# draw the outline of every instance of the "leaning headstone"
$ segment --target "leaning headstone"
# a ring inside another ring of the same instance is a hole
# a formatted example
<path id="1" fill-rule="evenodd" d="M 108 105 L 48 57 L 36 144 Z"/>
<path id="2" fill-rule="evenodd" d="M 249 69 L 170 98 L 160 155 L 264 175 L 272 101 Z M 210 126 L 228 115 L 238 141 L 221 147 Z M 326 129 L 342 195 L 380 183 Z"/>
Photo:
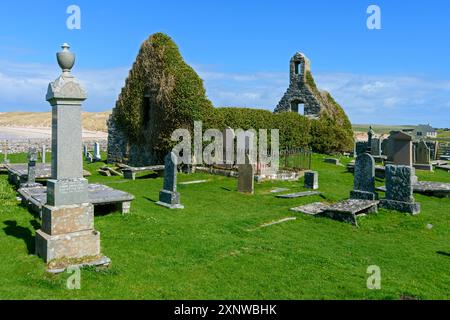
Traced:
<path id="1" fill-rule="evenodd" d="M 375 160 L 370 154 L 366 153 L 358 156 L 355 162 L 354 177 L 354 189 L 350 193 L 350 199 L 371 200 L 377 200 L 377 195 L 375 192 Z"/>
<path id="2" fill-rule="evenodd" d="M 388 209 L 415 214 L 420 213 L 420 204 L 415 202 L 413 195 L 413 188 L 415 173 L 415 169 L 409 166 L 386 165 L 386 199 L 382 199 L 380 202 L 381 207 Z"/>
<path id="3" fill-rule="evenodd" d="M 89 152 L 88 153 L 86 159 L 88 163 L 92 163 L 94 162 L 94 158 L 92 154 Z"/>
<path id="4" fill-rule="evenodd" d="M 397 165 L 401 165 L 412 166 L 413 164 L 413 153 L 412 140 L 412 136 L 409 135 L 403 132 L 397 132 L 391 136 L 393 140 L 393 164 Z"/>
<path id="5" fill-rule="evenodd" d="M 95 142 L 94 147 L 94 161 L 99 161 L 103 160 L 101 158 L 100 148 L 100 144 L 97 142 Z"/>
<path id="6" fill-rule="evenodd" d="M 46 163 L 46 146 L 44 145 L 42 145 L 41 150 L 41 161 L 42 163 Z"/>
<path id="7" fill-rule="evenodd" d="M 159 196 L 159 200 L 156 204 L 172 209 L 182 209 L 185 207 L 180 204 L 180 195 L 177 191 L 177 166 L 178 160 L 176 154 L 172 152 L 165 157 L 165 166 L 164 183 L 163 190 L 161 190 Z"/>
<path id="8" fill-rule="evenodd" d="M 254 167 L 250 162 L 248 155 L 246 155 L 246 157 L 245 164 L 239 164 L 238 167 L 238 192 L 242 193 L 246 193 L 253 194 L 254 192 Z"/>
<path id="9" fill-rule="evenodd" d="M 47 262 L 55 260 L 64 262 L 68 265 L 72 264 L 74 260 L 83 259 L 83 263 L 100 264 L 107 264 L 109 259 L 98 259 L 100 252 L 100 233 L 94 229 L 94 208 L 88 198 L 88 182 L 83 176 L 82 156 L 79 152 L 82 146 L 81 104 L 86 98 L 86 94 L 71 72 L 76 57 L 69 51 L 69 45 L 63 44 L 63 51 L 57 54 L 58 63 L 62 70 L 62 75 L 49 85 L 46 98 L 52 107 L 52 178 L 47 183 L 47 203 L 42 209 L 42 228 L 36 232 L 36 253 Z"/>
<path id="10" fill-rule="evenodd" d="M 36 148 L 30 148 L 29 152 L 28 153 L 28 167 L 27 182 L 23 184 L 21 184 L 20 188 L 32 188 L 37 186 L 41 186 L 40 184 L 36 183 L 36 164 L 38 156 L 38 154 Z"/>
<path id="11" fill-rule="evenodd" d="M 315 190 L 319 188 L 318 177 L 318 172 L 314 171 L 306 171 L 304 177 L 304 187 L 306 188 Z"/>

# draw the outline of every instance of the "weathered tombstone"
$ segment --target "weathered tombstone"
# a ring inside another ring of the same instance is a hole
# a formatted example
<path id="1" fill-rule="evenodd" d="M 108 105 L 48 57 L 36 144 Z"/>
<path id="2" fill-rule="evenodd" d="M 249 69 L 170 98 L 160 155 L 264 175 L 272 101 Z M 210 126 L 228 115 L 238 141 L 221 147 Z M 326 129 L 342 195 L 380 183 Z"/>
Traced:
<path id="1" fill-rule="evenodd" d="M 424 141 L 420 141 L 417 145 L 415 149 L 415 162 L 414 167 L 417 169 L 432 171 L 433 169 L 431 162 L 431 151 L 428 147 L 427 145 Z"/>
<path id="2" fill-rule="evenodd" d="M 306 188 L 315 190 L 319 188 L 318 177 L 318 172 L 314 171 L 307 171 L 305 172 L 304 181 L 304 187 Z"/>
<path id="3" fill-rule="evenodd" d="M 401 165 L 412 166 L 413 164 L 413 155 L 412 140 L 412 136 L 409 135 L 403 132 L 397 132 L 391 136 L 393 140 L 393 164 L 397 165 Z"/>
<path id="4" fill-rule="evenodd" d="M 376 156 L 381 156 L 381 139 L 377 138 L 372 138 L 371 145 L 371 155 Z"/>
<path id="5" fill-rule="evenodd" d="M 88 154 L 88 150 L 87 145 L 83 144 L 83 155 L 84 159 L 87 159 Z"/>
<path id="6" fill-rule="evenodd" d="M 375 160 L 370 154 L 366 153 L 358 156 L 355 162 L 354 177 L 354 189 L 350 193 L 350 199 L 372 200 L 377 200 L 377 195 L 375 192 Z"/>
<path id="7" fill-rule="evenodd" d="M 367 142 L 361 141 L 357 141 L 356 143 L 355 141 L 355 146 L 354 157 L 356 158 L 359 154 L 366 153 L 367 151 Z"/>
<path id="8" fill-rule="evenodd" d="M 42 163 L 46 163 L 46 145 L 42 145 L 41 150 L 41 161 Z"/>
<path id="9" fill-rule="evenodd" d="M 225 128 L 223 132 L 223 153 L 224 159 L 223 163 L 227 168 L 231 168 L 234 164 L 234 153 L 235 155 L 234 148 L 235 134 L 233 129 L 229 128 Z"/>
<path id="10" fill-rule="evenodd" d="M 10 160 L 9 162 L 8 155 L 8 141 L 5 141 L 4 143 L 3 152 L 4 160 L 3 158 L 3 163 L 5 164 L 9 164 Z"/>
<path id="11" fill-rule="evenodd" d="M 20 188 L 30 188 L 38 186 L 40 186 L 40 184 L 36 183 L 36 164 L 38 156 L 38 154 L 36 148 L 30 148 L 28 154 L 28 167 L 27 182 L 23 184 L 21 184 Z"/>
<path id="12" fill-rule="evenodd" d="M 91 260 L 100 255 L 100 233 L 94 229 L 94 208 L 88 199 L 88 181 L 83 176 L 82 156 L 79 151 L 82 145 L 81 104 L 86 98 L 85 92 L 71 73 L 76 58 L 69 50 L 69 45 L 63 44 L 63 51 L 57 54 L 58 63 L 62 70 L 62 75 L 49 85 L 46 98 L 52 107 L 52 178 L 47 183 L 47 203 L 42 210 L 42 228 L 36 232 L 36 253 L 47 262 L 62 259 L 82 259 Z M 98 260 L 88 262 L 93 264 L 106 264 L 104 258 L 102 263 L 98 263 Z"/>
<path id="13" fill-rule="evenodd" d="M 89 163 L 93 163 L 94 162 L 94 158 L 92 154 L 89 152 L 88 153 L 86 159 Z"/>
<path id="14" fill-rule="evenodd" d="M 420 213 L 420 204 L 415 202 L 413 195 L 413 186 L 415 174 L 415 170 L 412 166 L 396 165 L 386 165 L 386 199 L 382 199 L 380 202 L 380 206 L 387 209 L 416 214 Z"/>
<path id="15" fill-rule="evenodd" d="M 238 192 L 242 193 L 246 193 L 253 194 L 254 192 L 254 167 L 250 162 L 248 154 L 247 153 L 245 160 L 245 164 L 238 164 Z"/>
<path id="16" fill-rule="evenodd" d="M 94 147 L 94 161 L 99 161 L 103 160 L 101 158 L 100 148 L 100 144 L 97 142 L 95 142 Z"/>
<path id="17" fill-rule="evenodd" d="M 383 156 L 384 154 L 387 158 L 387 161 L 392 162 L 394 161 L 394 142 L 393 135 L 398 132 L 391 132 L 390 136 L 382 142 L 384 142 Z"/>
<path id="18" fill-rule="evenodd" d="M 177 165 L 178 159 L 174 152 L 170 152 L 165 158 L 165 166 L 164 183 L 163 190 L 161 190 L 159 196 L 159 200 L 156 204 L 172 209 L 182 209 L 185 207 L 180 204 L 180 195 L 177 191 Z"/>

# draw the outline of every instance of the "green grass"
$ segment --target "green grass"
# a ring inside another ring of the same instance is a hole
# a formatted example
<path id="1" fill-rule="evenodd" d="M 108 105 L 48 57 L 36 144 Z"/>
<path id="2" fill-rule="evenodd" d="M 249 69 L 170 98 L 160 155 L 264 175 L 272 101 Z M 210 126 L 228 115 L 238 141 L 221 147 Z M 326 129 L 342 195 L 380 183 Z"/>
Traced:
<path id="1" fill-rule="evenodd" d="M 450 299 L 450 273 L 450 199 L 439 199 L 417 195 L 416 200 L 422 204 L 422 214 L 414 216 L 382 210 L 377 214 L 361 218 L 359 228 L 324 218 L 316 218 L 289 212 L 289 208 L 323 199 L 319 196 L 300 199 L 278 199 L 268 191 L 276 187 L 287 187 L 294 191 L 301 191 L 303 182 L 269 182 L 256 185 L 256 194 L 252 196 L 236 193 L 236 179 L 203 174 L 179 175 L 179 181 L 209 179 L 209 183 L 179 186 L 184 210 L 172 211 L 155 205 L 163 178 L 140 178 L 135 181 L 125 180 L 119 177 L 101 177 L 95 171 L 102 163 L 84 165 L 94 174 L 88 179 L 92 182 L 100 182 L 136 195 L 131 214 L 123 216 L 117 213 L 95 217 L 95 228 L 101 232 L 102 250 L 114 262 L 108 270 L 83 269 L 81 273 L 81 290 L 68 290 L 65 283 L 70 274 L 46 275 L 44 262 L 32 254 L 35 230 L 41 222 L 16 202 L 14 192 L 6 182 L 6 176 L 0 176 L 0 199 L 3 203 L 0 212 L 0 250 L 0 299 L 399 299 L 404 296 L 420 299 Z M 343 167 L 322 163 L 324 156 L 314 155 L 312 168 L 319 171 L 320 190 L 328 202 L 345 199 L 352 187 L 353 177 Z M 381 268 L 381 290 L 367 290 L 367 267 L 376 264 Z M 435 173 L 417 173 L 423 179 L 450 182 L 450 175 L 442 170 Z M 297 220 L 250 231 L 264 223 L 297 215 Z M 342 158 L 341 163 L 347 163 L 350 159 Z M 428 223 L 434 226 L 431 230 L 426 227 Z"/>

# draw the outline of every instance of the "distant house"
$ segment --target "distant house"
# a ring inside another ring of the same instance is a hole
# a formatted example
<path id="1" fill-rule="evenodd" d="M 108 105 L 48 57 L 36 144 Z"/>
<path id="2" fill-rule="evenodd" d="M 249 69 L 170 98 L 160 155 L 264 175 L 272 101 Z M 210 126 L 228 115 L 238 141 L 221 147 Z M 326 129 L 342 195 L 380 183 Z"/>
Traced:
<path id="1" fill-rule="evenodd" d="M 423 138 L 436 138 L 437 136 L 437 131 L 432 127 L 428 124 L 429 125 L 418 125 L 412 132 L 413 137 L 418 139 Z"/>

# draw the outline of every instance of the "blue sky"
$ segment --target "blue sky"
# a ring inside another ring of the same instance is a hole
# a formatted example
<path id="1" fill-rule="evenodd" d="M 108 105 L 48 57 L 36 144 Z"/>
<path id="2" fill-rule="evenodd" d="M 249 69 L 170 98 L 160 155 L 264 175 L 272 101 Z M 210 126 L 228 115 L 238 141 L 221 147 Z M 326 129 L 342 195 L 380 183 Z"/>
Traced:
<path id="1" fill-rule="evenodd" d="M 61 43 L 68 42 L 78 57 L 74 72 L 83 83 L 90 96 L 84 105 L 87 111 L 111 110 L 142 42 L 152 33 L 161 31 L 170 35 L 179 46 L 184 59 L 192 65 L 204 80 L 208 96 L 216 106 L 234 106 L 257 107 L 273 110 L 288 85 L 288 65 L 290 57 L 297 51 L 304 52 L 312 62 L 312 71 L 320 88 L 330 91 L 355 123 L 415 124 L 428 123 L 438 127 L 450 127 L 450 2 L 445 0 L 413 1 L 345 0 L 340 1 L 240 0 L 183 1 L 179 0 L 153 1 L 134 0 L 122 1 L 41 0 L 43 1 L 1 1 L 0 6 L 0 111 L 48 111 L 49 107 L 44 98 L 47 84 L 59 75 L 54 55 Z M 367 30 L 367 6 L 374 3 L 381 8 L 382 30 Z M 81 8 L 81 30 L 67 30 L 67 7 L 74 4 Z"/>

